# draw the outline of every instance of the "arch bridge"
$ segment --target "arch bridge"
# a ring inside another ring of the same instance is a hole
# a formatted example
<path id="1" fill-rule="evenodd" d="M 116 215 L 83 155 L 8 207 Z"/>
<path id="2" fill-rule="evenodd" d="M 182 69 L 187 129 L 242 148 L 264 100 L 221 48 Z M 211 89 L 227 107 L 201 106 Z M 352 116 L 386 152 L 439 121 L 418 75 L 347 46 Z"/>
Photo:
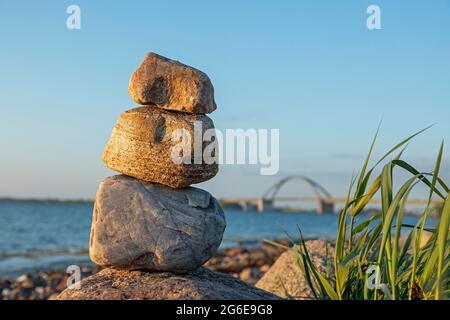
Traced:
<path id="1" fill-rule="evenodd" d="M 332 196 L 325 188 L 315 181 L 303 175 L 293 175 L 282 179 L 270 187 L 261 197 L 232 199 L 231 198 L 225 199 L 221 199 L 222 204 L 226 207 L 235 207 L 245 211 L 250 210 L 256 210 L 260 212 L 274 209 L 274 205 L 275 201 L 316 201 L 316 211 L 318 214 L 327 213 L 334 213 L 334 202 Z M 305 182 L 314 192 L 314 197 L 302 197 L 298 196 L 294 197 L 280 197 L 279 193 L 285 184 L 293 180 L 299 180 Z"/>

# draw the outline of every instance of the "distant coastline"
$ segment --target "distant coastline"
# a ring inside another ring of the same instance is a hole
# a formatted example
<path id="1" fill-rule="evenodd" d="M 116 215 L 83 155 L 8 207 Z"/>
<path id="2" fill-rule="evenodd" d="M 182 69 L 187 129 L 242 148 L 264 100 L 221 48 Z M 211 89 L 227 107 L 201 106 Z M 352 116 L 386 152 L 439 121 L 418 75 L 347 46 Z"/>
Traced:
<path id="1" fill-rule="evenodd" d="M 95 200 L 91 199 L 69 199 L 47 198 L 24 198 L 4 197 L 0 197 L 0 203 L 9 202 L 31 203 L 44 204 L 93 204 Z"/>
<path id="2" fill-rule="evenodd" d="M 76 205 L 93 205 L 95 201 L 94 199 L 75 199 L 53 198 L 27 198 L 5 197 L 0 197 L 0 203 L 18 203 L 41 204 L 53 204 Z M 273 208 L 271 212 L 277 212 L 299 214 L 312 213 L 316 213 L 314 209 L 302 208 L 281 207 L 279 208 Z M 222 204 L 223 210 L 235 210 L 243 212 L 256 212 L 255 208 L 247 210 L 241 210 L 234 207 Z M 372 207 L 374 208 L 368 208 L 361 213 L 369 215 L 375 215 L 380 212 L 380 208 Z M 439 217 L 441 213 L 442 208 L 437 207 L 432 209 L 430 216 Z M 421 213 L 413 210 L 406 210 L 404 215 L 411 216 L 417 216 Z M 338 213 L 325 213 L 325 215 L 335 215 Z"/>

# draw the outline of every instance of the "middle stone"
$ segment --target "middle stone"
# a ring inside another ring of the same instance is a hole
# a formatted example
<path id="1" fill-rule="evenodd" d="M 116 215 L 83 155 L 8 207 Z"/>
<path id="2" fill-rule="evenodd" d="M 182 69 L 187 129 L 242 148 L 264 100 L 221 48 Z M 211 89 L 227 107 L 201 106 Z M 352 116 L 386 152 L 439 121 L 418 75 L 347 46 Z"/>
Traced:
<path id="1" fill-rule="evenodd" d="M 165 110 L 152 106 L 150 107 L 139 107 L 122 113 L 113 130 L 112 134 L 103 154 L 103 160 L 107 167 L 118 172 L 146 181 L 159 183 L 175 188 L 181 188 L 208 180 L 215 176 L 218 171 L 217 161 L 205 160 L 203 156 L 205 149 L 212 150 L 208 155 L 217 156 L 217 142 L 211 137 L 203 139 L 206 130 L 214 130 L 213 120 L 204 115 L 180 113 Z M 184 156 L 184 161 L 178 161 Z"/>

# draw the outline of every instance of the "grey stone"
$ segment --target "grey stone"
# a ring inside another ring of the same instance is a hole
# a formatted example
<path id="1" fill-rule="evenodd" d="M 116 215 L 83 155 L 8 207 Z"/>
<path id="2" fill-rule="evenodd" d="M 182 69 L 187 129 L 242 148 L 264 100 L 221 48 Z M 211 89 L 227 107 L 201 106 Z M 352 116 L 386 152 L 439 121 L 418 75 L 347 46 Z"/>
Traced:
<path id="1" fill-rule="evenodd" d="M 181 189 L 174 189 L 157 184 L 145 182 L 123 175 L 116 175 L 108 178 L 101 182 L 95 201 L 90 243 L 90 257 L 97 265 L 127 269 L 144 269 L 156 271 L 166 271 L 181 273 L 197 269 L 211 257 L 212 257 L 220 245 L 226 224 L 224 214 L 217 200 L 204 190 L 192 187 Z"/>

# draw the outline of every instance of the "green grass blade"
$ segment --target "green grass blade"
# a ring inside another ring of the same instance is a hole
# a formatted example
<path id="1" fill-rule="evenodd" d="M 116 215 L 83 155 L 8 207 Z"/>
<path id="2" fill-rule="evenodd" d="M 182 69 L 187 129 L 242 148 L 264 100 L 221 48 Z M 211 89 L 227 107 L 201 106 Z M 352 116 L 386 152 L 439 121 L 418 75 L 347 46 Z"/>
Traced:
<path id="1" fill-rule="evenodd" d="M 419 131 L 405 139 L 392 148 L 376 163 L 375 167 L 385 160 L 388 156 L 401 147 L 407 143 L 415 137 L 419 135 L 433 126 L 435 125 L 433 124 Z"/>
<path id="2" fill-rule="evenodd" d="M 389 249 L 391 245 L 388 241 L 391 235 L 390 230 L 392 226 L 392 222 L 397 209 L 400 203 L 406 194 L 413 184 L 417 177 L 413 177 L 406 182 L 400 189 L 396 195 L 394 199 L 387 210 L 383 221 L 382 236 L 382 240 L 380 246 L 378 261 L 378 265 L 382 266 L 382 260 L 384 252 L 386 251 L 388 261 L 392 261 L 392 256 L 389 256 L 390 252 Z M 393 272 L 392 270 L 389 272 Z"/>
<path id="3" fill-rule="evenodd" d="M 414 168 L 403 160 L 394 160 L 393 163 L 398 166 L 406 170 L 414 175 L 419 177 L 423 183 L 424 183 L 434 192 L 440 197 L 445 200 L 445 197 L 435 186 L 436 183 L 433 184 L 433 183 L 429 181 L 426 177 L 427 173 L 421 173 Z M 436 176 L 436 182 L 438 178 Z"/>
<path id="4" fill-rule="evenodd" d="M 437 239 L 438 258 L 437 275 L 437 281 L 436 292 L 435 296 L 437 300 L 443 298 L 443 277 L 447 270 L 444 267 L 444 263 L 446 258 L 446 248 L 448 240 L 448 232 L 450 221 L 450 194 L 448 194 L 444 206 L 439 224 Z"/>
<path id="5" fill-rule="evenodd" d="M 393 247 L 392 250 L 392 255 L 390 271 L 390 277 L 392 298 L 395 300 L 397 296 L 397 291 L 396 287 L 397 281 L 398 267 L 400 258 L 399 257 L 399 243 L 401 234 L 402 224 L 403 219 L 405 211 L 409 196 L 414 186 L 419 182 L 417 181 L 409 187 L 404 196 L 398 209 L 394 237 L 392 240 Z"/>
<path id="6" fill-rule="evenodd" d="M 380 214 L 376 214 L 378 215 L 375 215 L 369 219 L 358 224 L 352 231 L 353 235 L 355 235 L 361 232 L 371 225 L 374 221 L 380 219 L 382 215 Z"/>
<path id="7" fill-rule="evenodd" d="M 370 172 L 366 177 L 366 171 L 376 142 L 380 129 L 381 125 L 381 121 L 380 121 L 374 137 L 370 146 L 369 151 L 367 155 L 363 164 L 361 172 L 359 174 L 359 178 L 355 194 L 355 198 L 357 198 L 361 196 L 364 192 L 362 187 L 363 183 L 367 184 L 370 176 Z"/>
<path id="8" fill-rule="evenodd" d="M 391 205 L 392 199 L 392 164 L 390 161 L 389 163 L 385 165 L 382 172 L 381 187 L 381 191 L 382 209 L 383 217 L 385 217 L 388 210 Z"/>

